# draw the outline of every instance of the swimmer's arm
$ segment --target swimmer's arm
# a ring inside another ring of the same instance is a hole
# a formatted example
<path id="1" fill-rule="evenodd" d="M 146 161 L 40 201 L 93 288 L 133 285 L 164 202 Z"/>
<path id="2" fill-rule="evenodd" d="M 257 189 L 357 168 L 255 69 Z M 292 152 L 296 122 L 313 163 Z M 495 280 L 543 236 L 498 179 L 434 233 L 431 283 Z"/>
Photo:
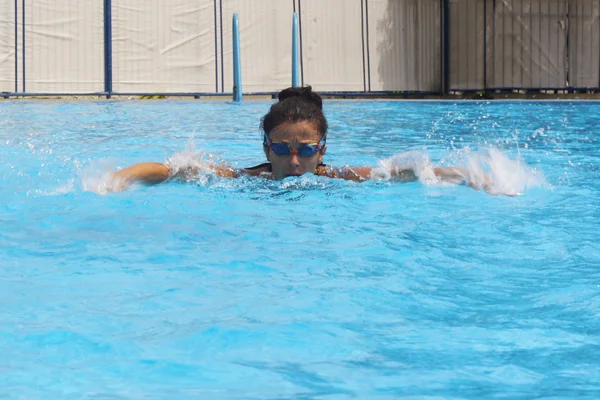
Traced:
<path id="1" fill-rule="evenodd" d="M 136 183 L 150 185 L 157 184 L 165 181 L 170 178 L 189 178 L 200 171 L 200 168 L 192 166 L 184 168 L 180 168 L 177 172 L 173 173 L 168 165 L 156 162 L 142 162 L 128 167 L 114 173 L 113 176 L 117 184 L 115 188 L 118 192 Z M 215 165 L 210 165 L 209 167 L 215 175 L 222 177 L 238 177 L 237 171 L 231 168 Z"/>
<path id="2" fill-rule="evenodd" d="M 438 167 L 433 169 L 435 175 L 442 181 L 457 184 L 465 184 L 477 190 L 485 189 L 488 192 L 491 187 L 491 182 L 486 175 L 482 182 L 473 182 L 467 178 L 469 175 L 467 170 L 457 167 Z M 354 181 L 364 181 L 373 179 L 377 179 L 377 173 L 373 173 L 375 168 L 371 167 L 348 167 L 340 168 L 327 166 L 321 169 L 318 174 L 324 176 Z M 407 169 L 393 168 L 390 172 L 390 179 L 403 182 L 413 182 L 418 180 L 418 179 L 413 169 Z"/>
<path id="3" fill-rule="evenodd" d="M 463 168 L 450 166 L 448 167 L 442 167 L 434 168 L 434 173 L 440 180 L 455 184 L 464 184 L 476 190 L 484 190 L 489 193 L 492 188 L 492 183 L 489 177 L 485 173 L 481 179 L 471 179 L 467 170 Z"/>
<path id="4" fill-rule="evenodd" d="M 117 184 L 116 189 L 120 191 L 135 183 L 150 184 L 157 184 L 168 179 L 170 175 L 170 170 L 168 166 L 164 164 L 155 162 L 142 162 L 128 167 L 114 173 L 113 176 Z"/>
<path id="5" fill-rule="evenodd" d="M 327 166 L 325 167 L 320 167 L 317 173 L 319 175 L 328 177 L 360 182 L 368 180 L 375 179 L 373 172 L 374 168 L 372 167 L 362 167 L 348 166 L 340 168 L 336 167 Z M 412 169 L 403 169 L 395 168 L 391 171 L 390 178 L 396 181 L 407 182 L 412 182 L 418 180 Z"/>

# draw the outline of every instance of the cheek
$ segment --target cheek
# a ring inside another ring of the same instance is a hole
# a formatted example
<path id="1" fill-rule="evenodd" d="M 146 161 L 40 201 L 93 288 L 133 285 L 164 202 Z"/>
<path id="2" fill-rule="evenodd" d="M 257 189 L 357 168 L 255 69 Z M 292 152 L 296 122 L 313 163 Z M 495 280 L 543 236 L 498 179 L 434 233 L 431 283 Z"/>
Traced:
<path id="1" fill-rule="evenodd" d="M 319 157 L 317 155 L 307 158 L 300 158 L 300 164 L 306 168 L 307 169 L 313 169 L 318 165 L 319 161 Z"/>
<path id="2" fill-rule="evenodd" d="M 287 164 L 285 160 L 275 155 L 275 156 L 272 155 L 270 159 L 271 165 L 273 170 L 280 170 L 284 168 L 286 164 Z"/>

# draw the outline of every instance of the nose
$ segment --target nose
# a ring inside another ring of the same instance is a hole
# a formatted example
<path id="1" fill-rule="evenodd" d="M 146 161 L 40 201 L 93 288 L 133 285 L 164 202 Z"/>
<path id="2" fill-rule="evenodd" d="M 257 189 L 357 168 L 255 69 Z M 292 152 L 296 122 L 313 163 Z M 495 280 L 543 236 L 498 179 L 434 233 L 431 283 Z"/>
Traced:
<path id="1" fill-rule="evenodd" d="M 289 162 L 289 167 L 292 169 L 296 169 L 300 164 L 299 160 L 298 155 L 293 153 L 293 154 L 290 155 Z"/>

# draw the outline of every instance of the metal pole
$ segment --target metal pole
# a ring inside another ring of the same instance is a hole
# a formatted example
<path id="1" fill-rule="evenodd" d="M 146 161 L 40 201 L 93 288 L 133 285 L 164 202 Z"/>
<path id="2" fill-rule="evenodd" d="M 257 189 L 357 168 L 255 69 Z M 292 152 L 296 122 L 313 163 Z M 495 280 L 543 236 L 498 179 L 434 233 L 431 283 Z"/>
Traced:
<path id="1" fill-rule="evenodd" d="M 292 87 L 300 87 L 299 67 L 298 46 L 298 14 L 293 12 L 292 42 Z"/>
<path id="2" fill-rule="evenodd" d="M 369 0 L 365 0 L 365 9 L 366 31 L 366 39 L 367 61 L 367 66 L 368 86 L 368 90 L 370 93 L 371 89 L 371 75 L 370 52 L 370 39 L 369 34 L 370 30 L 369 23 Z"/>
<path id="3" fill-rule="evenodd" d="M 18 0 L 15 0 L 14 5 L 15 16 L 14 14 L 15 21 L 14 26 L 15 24 L 15 33 L 14 31 L 15 39 L 15 92 L 18 92 Z"/>
<path id="4" fill-rule="evenodd" d="M 224 66 L 224 50 L 223 19 L 223 7 L 222 0 L 219 0 L 219 18 L 220 24 L 219 22 L 220 34 L 220 52 L 221 74 L 221 92 L 224 92 L 224 82 L 225 78 L 224 77 L 225 73 Z"/>
<path id="5" fill-rule="evenodd" d="M 361 0 L 361 40 L 362 50 L 363 72 L 363 91 L 365 92 L 367 91 L 366 76 L 366 66 L 365 43 L 365 38 L 364 5 L 364 0 Z"/>
<path id="6" fill-rule="evenodd" d="M 218 68 L 218 41 L 217 36 L 218 38 L 217 29 L 217 5 L 216 0 L 214 0 L 214 40 L 215 62 L 215 92 L 218 92 L 218 77 L 219 73 Z"/>
<path id="7" fill-rule="evenodd" d="M 240 57 L 239 18 L 237 13 L 234 13 L 233 18 L 233 56 L 234 78 L 233 97 L 233 101 L 238 102 L 242 102 L 242 83 Z"/>
<path id="8" fill-rule="evenodd" d="M 25 25 L 26 19 L 25 4 L 25 0 L 22 0 L 22 78 L 23 80 L 22 84 L 23 88 L 23 92 L 26 92 L 26 53 L 25 48 L 26 50 Z"/>
<path id="9" fill-rule="evenodd" d="M 570 53 L 571 51 L 571 26 L 570 22 L 571 4 L 570 0 L 567 0 L 566 7 L 566 17 L 567 21 L 566 22 L 567 26 L 566 43 L 566 84 L 569 93 L 573 93 L 573 84 L 571 80 L 572 73 L 571 68 L 571 62 L 572 58 Z"/>
<path id="10" fill-rule="evenodd" d="M 111 5 L 112 0 L 104 0 L 104 89 L 109 99 L 113 91 L 113 82 L 112 59 L 112 3 Z"/>

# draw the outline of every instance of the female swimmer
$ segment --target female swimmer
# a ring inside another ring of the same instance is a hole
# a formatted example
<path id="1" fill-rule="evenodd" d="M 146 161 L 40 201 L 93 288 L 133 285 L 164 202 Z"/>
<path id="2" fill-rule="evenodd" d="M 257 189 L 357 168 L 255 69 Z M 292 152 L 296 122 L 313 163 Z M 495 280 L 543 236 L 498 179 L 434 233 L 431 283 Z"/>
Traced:
<path id="1" fill-rule="evenodd" d="M 272 105 L 269 111 L 261 120 L 260 127 L 263 133 L 263 148 L 268 162 L 254 167 L 238 169 L 217 165 L 210 165 L 209 170 L 219 177 L 237 177 L 242 175 L 270 177 L 276 181 L 292 176 L 300 176 L 307 173 L 322 176 L 357 181 L 362 181 L 378 178 L 378 173 L 374 167 L 335 167 L 322 164 L 327 148 L 326 144 L 328 124 L 322 109 L 322 97 L 309 87 L 285 89 L 278 94 L 278 102 Z M 153 162 L 142 162 L 113 173 L 117 183 L 115 190 L 122 190 L 135 183 L 154 184 L 173 179 L 189 177 L 198 172 L 194 167 L 173 169 L 169 164 Z M 478 190 L 482 189 L 489 190 L 491 186 L 489 178 L 485 177 L 482 182 L 471 183 L 466 170 L 456 167 L 441 167 L 432 169 L 437 179 L 455 184 L 466 184 Z M 393 167 L 390 173 L 390 178 L 404 182 L 414 181 L 418 179 L 413 169 Z"/>

